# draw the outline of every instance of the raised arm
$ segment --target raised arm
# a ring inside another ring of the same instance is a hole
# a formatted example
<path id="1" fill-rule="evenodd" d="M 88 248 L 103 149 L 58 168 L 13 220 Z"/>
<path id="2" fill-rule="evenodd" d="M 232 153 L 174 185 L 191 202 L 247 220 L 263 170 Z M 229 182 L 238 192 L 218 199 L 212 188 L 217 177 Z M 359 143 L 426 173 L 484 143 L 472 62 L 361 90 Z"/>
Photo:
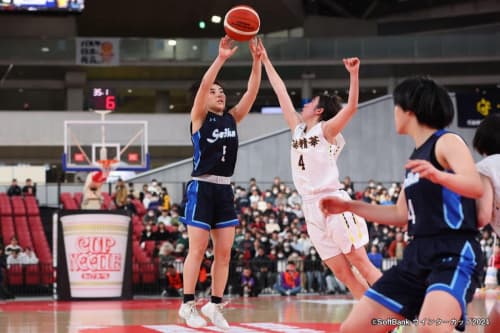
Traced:
<path id="1" fill-rule="evenodd" d="M 218 55 L 209 68 L 208 68 L 203 77 L 195 97 L 191 111 L 192 133 L 194 133 L 200 129 L 205 118 L 208 112 L 207 105 L 209 91 L 225 61 L 236 52 L 238 46 L 234 46 L 234 42 L 228 37 L 226 36 L 221 39 L 219 45 L 219 51 Z"/>
<path id="2" fill-rule="evenodd" d="M 271 62 L 263 45 L 261 40 L 259 40 L 259 44 L 261 47 L 261 56 L 268 78 L 273 89 L 276 94 L 286 122 L 291 130 L 293 131 L 298 124 L 302 122 L 300 114 L 296 112 L 290 97 L 288 94 L 286 87 L 283 81 L 275 69 Z"/>
<path id="3" fill-rule="evenodd" d="M 252 55 L 253 60 L 252 64 L 252 68 L 246 91 L 243 95 L 238 104 L 233 107 L 229 112 L 232 114 L 238 124 L 247 114 L 248 114 L 255 100 L 260 86 L 262 69 L 261 61 L 260 56 L 260 48 L 256 38 L 254 38 L 249 41 L 249 48 Z"/>
<path id="4" fill-rule="evenodd" d="M 350 80 L 349 95 L 347 104 L 341 109 L 337 115 L 329 120 L 323 125 L 323 129 L 326 139 L 331 142 L 345 127 L 356 112 L 357 110 L 359 95 L 359 72 L 360 60 L 357 58 L 348 58 L 343 60 L 345 67 L 350 74 Z"/>

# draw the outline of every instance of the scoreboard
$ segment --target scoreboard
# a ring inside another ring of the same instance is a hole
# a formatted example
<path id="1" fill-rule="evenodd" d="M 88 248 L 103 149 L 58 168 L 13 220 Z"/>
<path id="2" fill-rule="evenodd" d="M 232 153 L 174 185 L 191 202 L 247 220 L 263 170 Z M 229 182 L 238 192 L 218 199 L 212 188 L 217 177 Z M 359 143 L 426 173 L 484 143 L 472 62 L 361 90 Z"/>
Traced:
<path id="1" fill-rule="evenodd" d="M 89 101 L 89 108 L 95 110 L 103 110 L 114 111 L 116 108 L 117 97 L 113 89 L 105 88 L 92 88 Z"/>

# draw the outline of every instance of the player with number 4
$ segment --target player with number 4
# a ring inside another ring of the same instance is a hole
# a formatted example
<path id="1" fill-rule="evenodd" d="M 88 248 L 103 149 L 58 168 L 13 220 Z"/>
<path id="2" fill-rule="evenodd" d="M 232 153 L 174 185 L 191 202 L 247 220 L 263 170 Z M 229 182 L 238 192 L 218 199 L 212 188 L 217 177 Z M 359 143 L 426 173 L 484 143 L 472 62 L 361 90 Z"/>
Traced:
<path id="1" fill-rule="evenodd" d="M 342 189 L 337 164 L 337 160 L 345 142 L 341 132 L 356 112 L 358 104 L 359 86 L 358 74 L 361 61 L 357 58 L 343 59 L 343 63 L 350 76 L 350 84 L 348 101 L 344 108 L 337 96 L 322 95 L 316 96 L 304 106 L 301 113 L 297 113 L 284 83 L 270 61 L 263 45 L 261 56 L 268 78 L 277 97 L 285 119 L 292 132 L 291 155 L 291 162 L 294 184 L 303 199 L 303 210 L 309 235 L 314 246 L 325 263 L 334 273 L 337 278 L 349 288 L 354 297 L 360 298 L 368 287 L 380 277 L 381 273 L 369 260 L 364 246 L 368 243 L 368 233 L 366 223 L 364 219 L 351 213 L 344 213 L 325 217 L 319 207 L 320 199 L 327 195 L 335 195 L 349 200 L 349 195 Z M 362 277 L 356 276 L 350 265 L 355 267 Z"/>
<path id="2" fill-rule="evenodd" d="M 363 298 L 356 304 L 346 320 L 342 323 L 341 332 L 387 332 L 392 326 L 373 326 L 370 322 L 371 318 L 426 319 L 425 326 L 418 327 L 419 332 L 452 332 L 455 327 L 459 330 L 465 330 L 467 304 L 472 300 L 475 291 L 481 284 L 480 278 L 483 264 L 482 252 L 477 238 L 478 234 L 475 199 L 481 197 L 484 189 L 469 148 L 461 137 L 445 129 L 453 120 L 454 108 L 447 91 L 429 78 L 417 77 L 404 80 L 394 90 L 394 119 L 397 133 L 410 136 L 416 145 L 405 167 L 404 189 L 395 205 L 385 206 L 368 204 L 360 201 L 345 201 L 335 197 L 324 198 L 320 204 L 325 214 L 338 214 L 344 212 L 353 212 L 378 223 L 408 228 L 408 234 L 413 238 L 404 251 L 402 260 L 390 269 L 368 290 Z"/>

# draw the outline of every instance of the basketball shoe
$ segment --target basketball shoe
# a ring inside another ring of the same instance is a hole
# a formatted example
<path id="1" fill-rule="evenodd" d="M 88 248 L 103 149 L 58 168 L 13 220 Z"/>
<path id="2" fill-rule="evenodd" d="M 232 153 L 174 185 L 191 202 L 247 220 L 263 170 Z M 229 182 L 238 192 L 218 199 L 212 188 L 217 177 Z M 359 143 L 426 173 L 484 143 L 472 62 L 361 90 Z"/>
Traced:
<path id="1" fill-rule="evenodd" d="M 206 320 L 202 317 L 200 315 L 196 307 L 195 301 L 191 301 L 182 304 L 178 312 L 179 316 L 186 321 L 187 326 L 194 328 L 200 328 L 206 326 L 207 324 Z"/>
<path id="2" fill-rule="evenodd" d="M 224 317 L 221 311 L 223 308 L 227 303 L 216 304 L 211 302 L 206 303 L 201 309 L 202 314 L 208 318 L 215 326 L 222 330 L 228 330 L 230 327 L 228 323 Z"/>

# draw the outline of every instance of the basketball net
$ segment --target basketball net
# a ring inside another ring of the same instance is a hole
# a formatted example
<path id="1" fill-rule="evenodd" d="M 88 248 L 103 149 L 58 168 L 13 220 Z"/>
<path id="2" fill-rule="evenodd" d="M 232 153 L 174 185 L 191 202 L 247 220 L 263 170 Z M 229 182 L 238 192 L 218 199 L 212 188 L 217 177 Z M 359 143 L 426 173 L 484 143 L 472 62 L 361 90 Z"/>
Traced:
<path id="1" fill-rule="evenodd" d="M 109 176 L 110 172 L 118 167 L 119 160 L 113 159 L 102 159 L 97 161 L 101 170 L 103 174 L 106 178 Z"/>

